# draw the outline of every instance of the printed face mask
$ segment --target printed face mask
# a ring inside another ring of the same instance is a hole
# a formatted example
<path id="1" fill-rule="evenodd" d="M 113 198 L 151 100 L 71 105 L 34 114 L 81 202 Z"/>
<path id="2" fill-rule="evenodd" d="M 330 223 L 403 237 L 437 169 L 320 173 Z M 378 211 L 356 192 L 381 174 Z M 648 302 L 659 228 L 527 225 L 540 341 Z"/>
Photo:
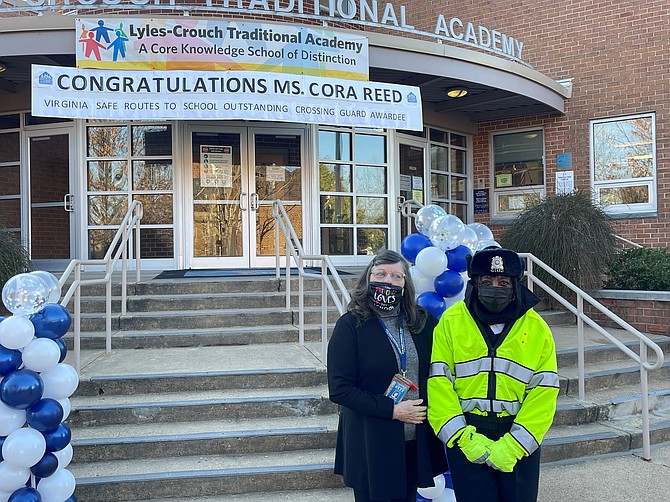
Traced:
<path id="1" fill-rule="evenodd" d="M 505 309 L 512 301 L 514 296 L 514 292 L 513 288 L 509 288 L 497 286 L 478 286 L 478 298 L 483 307 L 490 312 L 494 313 L 498 313 Z"/>
<path id="2" fill-rule="evenodd" d="M 370 282 L 369 295 L 375 307 L 382 311 L 390 311 L 400 304 L 402 299 L 403 289 L 401 286 L 396 286 L 388 283 L 376 282 Z"/>

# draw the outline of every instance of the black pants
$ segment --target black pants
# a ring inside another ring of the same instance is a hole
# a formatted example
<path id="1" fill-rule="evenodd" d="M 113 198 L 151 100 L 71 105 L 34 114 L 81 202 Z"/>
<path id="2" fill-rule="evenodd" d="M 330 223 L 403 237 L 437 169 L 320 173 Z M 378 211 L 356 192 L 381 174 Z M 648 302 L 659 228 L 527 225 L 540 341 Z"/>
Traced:
<path id="1" fill-rule="evenodd" d="M 519 460 L 512 473 L 505 473 L 492 468 L 485 464 L 470 463 L 456 444 L 453 448 L 447 448 L 447 455 L 456 498 L 460 502 L 536 502 L 538 494 L 540 461 L 540 447 L 530 455 Z M 513 417 L 506 417 L 502 419 L 483 417 L 466 413 L 466 420 L 469 425 L 474 425 L 478 432 L 494 440 L 498 439 L 511 429 Z"/>
<path id="2" fill-rule="evenodd" d="M 418 485 L 416 471 L 416 464 L 414 460 L 416 457 L 416 440 L 405 441 L 406 457 L 406 473 L 407 493 L 404 498 L 397 498 L 378 500 L 380 499 L 371 499 L 368 493 L 354 489 L 354 494 L 355 502 L 416 502 L 416 498 Z"/>

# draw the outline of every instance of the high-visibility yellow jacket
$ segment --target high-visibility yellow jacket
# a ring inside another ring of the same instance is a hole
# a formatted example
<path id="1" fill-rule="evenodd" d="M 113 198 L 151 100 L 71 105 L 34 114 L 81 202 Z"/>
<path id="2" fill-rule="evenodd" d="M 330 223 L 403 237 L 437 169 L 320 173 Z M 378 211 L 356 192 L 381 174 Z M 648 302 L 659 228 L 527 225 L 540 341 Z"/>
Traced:
<path id="1" fill-rule="evenodd" d="M 428 420 L 441 441 L 452 447 L 460 432 L 467 425 L 463 413 L 467 412 L 492 417 L 515 416 L 510 433 L 529 455 L 538 448 L 554 417 L 559 389 L 555 345 L 550 329 L 543 319 L 531 309 L 516 321 L 506 335 L 504 330 L 494 346 L 490 346 L 487 335 L 481 332 L 464 302 L 460 301 L 446 311 L 435 329 L 428 386 L 429 403 Z"/>

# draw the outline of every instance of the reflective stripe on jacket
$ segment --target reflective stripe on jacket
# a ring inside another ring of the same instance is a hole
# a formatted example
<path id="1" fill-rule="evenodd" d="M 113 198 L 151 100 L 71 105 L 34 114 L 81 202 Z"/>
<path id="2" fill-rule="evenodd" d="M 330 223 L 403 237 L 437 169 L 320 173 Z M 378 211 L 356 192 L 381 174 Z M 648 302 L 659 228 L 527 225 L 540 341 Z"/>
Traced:
<path id="1" fill-rule="evenodd" d="M 515 322 L 507 334 L 503 331 L 495 346 L 489 347 L 486 334 L 481 332 L 464 303 L 460 301 L 445 311 L 435 329 L 428 386 L 429 402 L 428 419 L 438 437 L 449 446 L 453 446 L 459 432 L 467 425 L 463 413 L 467 412 L 495 417 L 515 416 L 510 433 L 529 454 L 537 449 L 553 420 L 559 387 L 554 339 L 547 324 L 532 308 Z"/>

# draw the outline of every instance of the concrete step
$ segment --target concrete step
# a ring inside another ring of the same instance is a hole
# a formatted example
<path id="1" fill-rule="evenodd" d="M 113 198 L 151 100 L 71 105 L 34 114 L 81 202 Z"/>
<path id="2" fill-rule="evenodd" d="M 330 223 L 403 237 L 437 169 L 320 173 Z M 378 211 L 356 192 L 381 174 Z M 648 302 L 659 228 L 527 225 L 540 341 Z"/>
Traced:
<path id="1" fill-rule="evenodd" d="M 639 366 L 624 366 L 618 362 L 613 363 L 591 364 L 585 369 L 585 391 L 588 392 L 606 389 L 613 389 L 630 385 L 636 385 L 639 389 L 640 379 L 640 371 Z M 573 367 L 559 368 L 559 376 L 561 379 L 561 389 L 565 391 L 568 395 L 577 395 L 579 391 L 578 376 L 578 369 Z M 658 369 L 648 373 L 648 382 L 668 382 L 670 378 L 670 362 L 666 362 Z"/>
<path id="2" fill-rule="evenodd" d="M 170 499 L 171 502 L 354 502 L 353 491 L 349 488 L 332 488 L 334 489 L 310 490 L 300 490 L 277 492 L 261 492 L 250 494 L 217 496 L 209 497 L 200 497 L 180 498 Z M 159 502 L 158 499 L 145 499 L 137 502 Z"/>
<path id="3" fill-rule="evenodd" d="M 332 473 L 334 449 L 322 449 L 239 455 L 179 456 L 168 460 L 164 458 L 72 464 L 70 469 L 77 480 L 76 496 L 80 502 L 107 502 L 140 500 L 150 494 L 155 499 L 168 499 L 172 497 L 199 497 L 211 495 L 221 496 L 245 493 L 311 489 L 339 488 L 343 486 L 340 478 Z"/>

